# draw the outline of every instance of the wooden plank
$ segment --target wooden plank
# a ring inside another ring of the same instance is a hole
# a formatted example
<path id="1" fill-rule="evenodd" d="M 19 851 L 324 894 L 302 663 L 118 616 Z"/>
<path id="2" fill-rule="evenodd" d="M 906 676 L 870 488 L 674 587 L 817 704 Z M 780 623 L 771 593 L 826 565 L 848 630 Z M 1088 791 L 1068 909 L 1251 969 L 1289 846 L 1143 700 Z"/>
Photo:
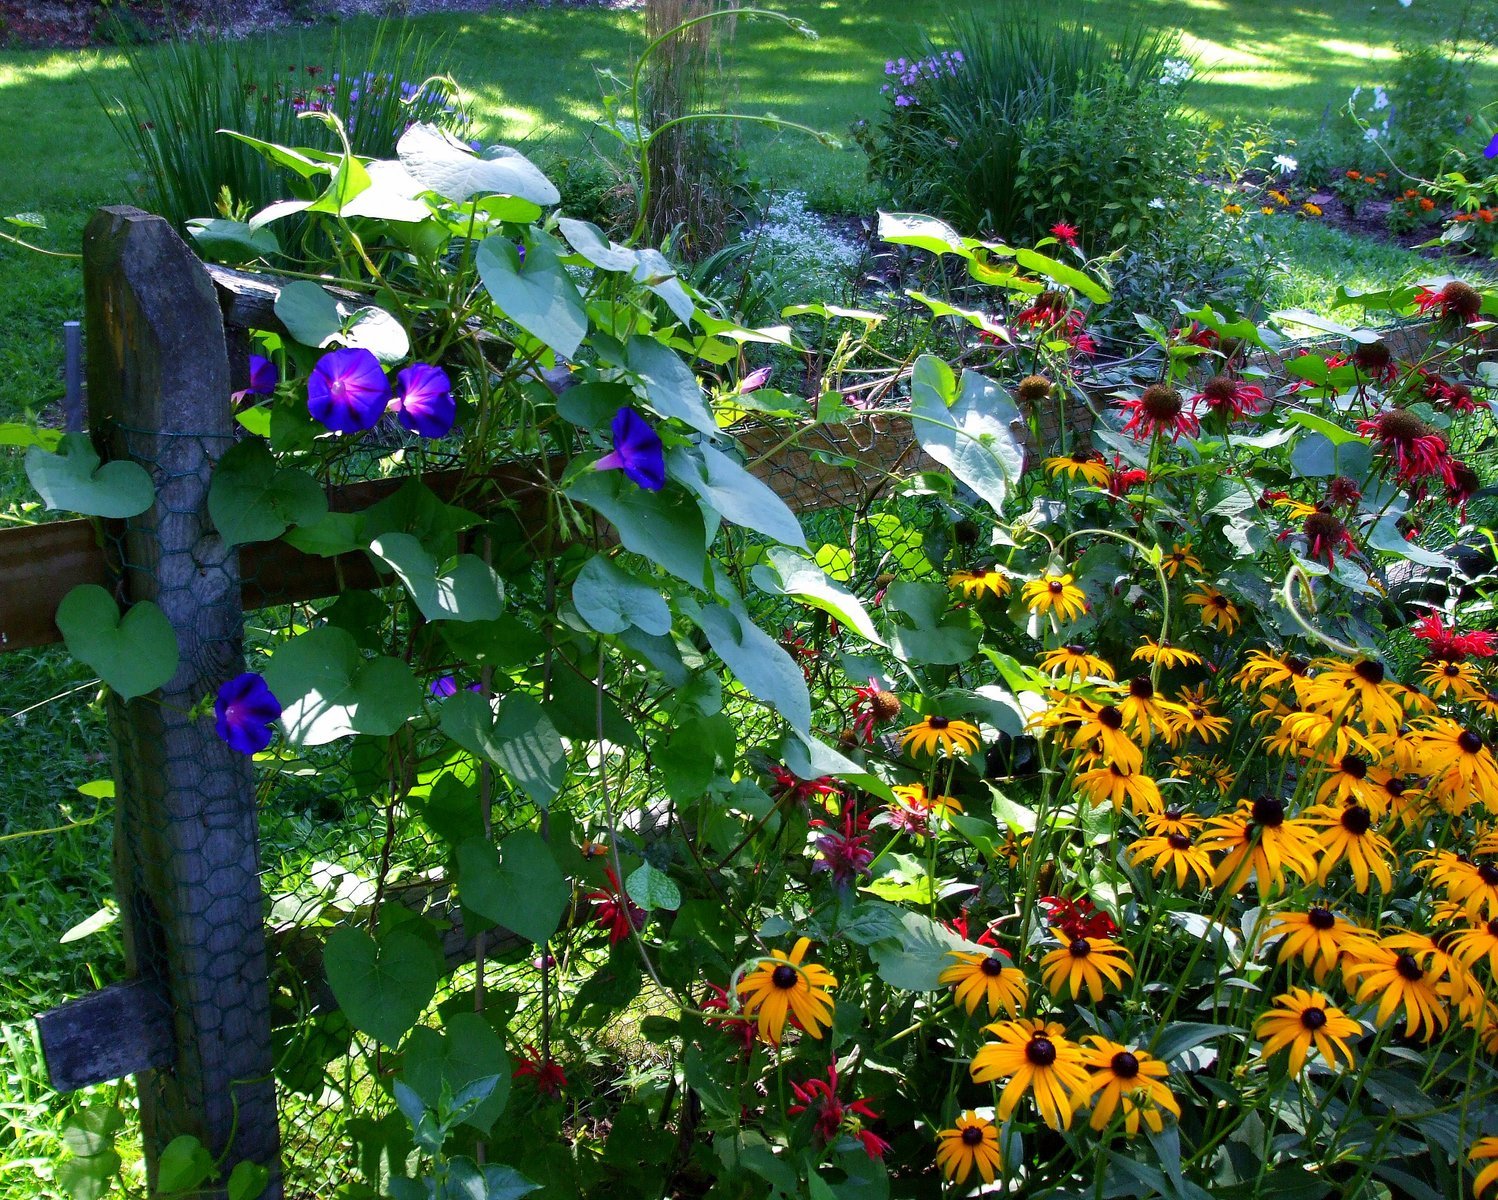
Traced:
<path id="1" fill-rule="evenodd" d="M 111 587 L 112 579 L 93 524 L 83 519 L 53 524 L 0 528 L 0 653 L 56 643 L 61 638 L 55 624 L 55 612 L 63 597 L 76 585 L 90 583 Z"/>
<path id="2" fill-rule="evenodd" d="M 101 460 L 136 460 L 153 473 L 157 500 L 146 512 L 110 526 L 106 544 L 126 603 L 154 601 L 173 628 L 180 650 L 179 669 L 158 692 L 126 702 L 112 693 L 107 702 L 116 783 L 115 881 L 128 969 L 143 985 L 158 990 L 170 1005 L 173 1043 L 169 1065 L 141 1073 L 138 1088 L 148 1191 L 154 1191 L 162 1152 L 180 1134 L 198 1137 L 227 1175 L 239 1161 L 253 1161 L 270 1171 L 265 1200 L 280 1200 L 282 1192 L 254 776 L 250 757 L 230 749 L 191 709 L 243 669 L 243 617 L 238 557 L 213 531 L 206 507 L 213 464 L 234 441 L 227 349 L 218 299 L 200 262 L 164 220 L 128 207 L 99 209 L 84 232 L 84 268 L 90 429 Z M 227 1200 L 226 1186 L 218 1183 L 196 1193 L 207 1200 Z"/>
<path id="3" fill-rule="evenodd" d="M 139 979 L 107 987 L 37 1016 L 36 1023 L 51 1087 L 60 1093 L 170 1066 L 175 1056 L 170 1006 L 155 985 Z"/>

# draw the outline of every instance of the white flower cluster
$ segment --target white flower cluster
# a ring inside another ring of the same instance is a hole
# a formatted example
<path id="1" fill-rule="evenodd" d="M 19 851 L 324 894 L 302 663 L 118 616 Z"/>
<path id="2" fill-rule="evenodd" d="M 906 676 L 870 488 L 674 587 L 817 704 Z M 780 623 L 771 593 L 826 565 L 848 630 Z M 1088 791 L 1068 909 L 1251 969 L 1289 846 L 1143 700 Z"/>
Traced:
<path id="1" fill-rule="evenodd" d="M 805 192 L 790 189 L 773 197 L 761 222 L 749 231 L 749 238 L 758 240 L 760 248 L 755 260 L 761 269 L 776 277 L 795 278 L 805 281 L 844 281 L 860 260 L 863 248 L 841 235 L 829 223 L 807 209 Z"/>
<path id="2" fill-rule="evenodd" d="M 1158 83 L 1164 86 L 1177 86 L 1186 82 L 1193 74 L 1192 64 L 1188 60 L 1177 58 L 1171 58 L 1164 61 Z"/>

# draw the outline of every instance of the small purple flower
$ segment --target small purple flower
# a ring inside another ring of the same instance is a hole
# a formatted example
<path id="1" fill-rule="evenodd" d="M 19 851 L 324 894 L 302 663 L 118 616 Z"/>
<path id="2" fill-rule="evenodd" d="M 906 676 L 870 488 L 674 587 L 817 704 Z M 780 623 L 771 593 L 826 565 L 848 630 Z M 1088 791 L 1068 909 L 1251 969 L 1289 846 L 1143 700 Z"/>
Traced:
<path id="1" fill-rule="evenodd" d="M 395 397 L 389 402 L 389 407 L 402 427 L 423 437 L 440 439 L 451 431 L 455 418 L 455 404 L 449 378 L 440 367 L 419 363 L 398 372 Z"/>
<path id="2" fill-rule="evenodd" d="M 1498 134 L 1495 134 L 1483 151 L 1484 157 L 1490 159 L 1498 158 Z"/>
<path id="3" fill-rule="evenodd" d="M 458 686 L 455 677 L 447 675 L 433 680 L 428 687 L 433 698 L 443 699 L 457 694 Z"/>
<path id="4" fill-rule="evenodd" d="M 246 394 L 259 395 L 272 395 L 279 381 L 279 372 L 274 362 L 266 357 L 252 353 L 249 357 L 249 385 L 245 390 Z"/>
<path id="5" fill-rule="evenodd" d="M 239 753 L 252 754 L 264 749 L 272 739 L 271 725 L 282 716 L 282 707 L 259 674 L 246 672 L 239 675 L 222 685 L 215 699 L 215 728 L 218 736 Z"/>
<path id="6" fill-rule="evenodd" d="M 753 371 L 742 380 L 738 389 L 740 394 L 749 394 L 766 385 L 771 378 L 772 370 L 771 366 L 764 366 Z"/>
<path id="7" fill-rule="evenodd" d="M 593 464 L 595 470 L 622 469 L 628 478 L 644 490 L 659 491 L 664 487 L 665 475 L 663 446 L 659 436 L 639 413 L 627 406 L 618 410 L 612 422 L 613 451 Z"/>
<path id="8" fill-rule="evenodd" d="M 385 409 L 390 397 L 389 383 L 378 360 L 368 349 L 346 348 L 329 352 L 319 359 L 308 380 L 308 409 L 311 416 L 331 431 L 339 433 L 363 432 L 373 427 Z"/>

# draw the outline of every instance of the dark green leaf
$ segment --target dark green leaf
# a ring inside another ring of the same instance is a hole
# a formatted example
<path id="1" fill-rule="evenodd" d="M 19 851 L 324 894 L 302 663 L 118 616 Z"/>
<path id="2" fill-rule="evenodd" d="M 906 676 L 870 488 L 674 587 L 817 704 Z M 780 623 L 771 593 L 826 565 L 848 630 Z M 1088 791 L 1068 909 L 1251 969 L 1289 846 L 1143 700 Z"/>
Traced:
<path id="1" fill-rule="evenodd" d="M 697 503 L 684 494 L 669 490 L 657 493 L 646 492 L 627 479 L 621 471 L 588 472 L 574 481 L 567 490 L 572 498 L 591 507 L 613 524 L 626 548 L 655 563 L 692 586 L 702 588 L 707 572 L 707 529 Z"/>
<path id="2" fill-rule="evenodd" d="M 548 238 L 538 238 L 528 246 L 524 263 L 520 261 L 516 245 L 507 238 L 495 235 L 482 242 L 475 258 L 479 275 L 499 312 L 526 332 L 567 359 L 574 356 L 589 327 L 582 299 Z"/>
<path id="3" fill-rule="evenodd" d="M 370 551 L 389 566 L 401 580 L 426 619 L 430 621 L 450 620 L 463 622 L 495 620 L 500 616 L 503 606 L 504 587 L 497 574 L 481 558 L 471 554 L 458 555 L 440 571 L 437 562 L 411 534 L 388 533 L 370 542 Z"/>
<path id="4" fill-rule="evenodd" d="M 613 635 L 633 626 L 650 635 L 663 636 L 671 627 L 670 611 L 658 588 L 637 579 L 621 569 L 603 555 L 592 557 L 584 566 L 573 583 L 573 601 L 583 619 L 597 632 Z"/>
<path id="5" fill-rule="evenodd" d="M 422 707 L 422 688 L 404 662 L 388 656 L 365 659 L 349 632 L 324 625 L 280 644 L 264 673 L 267 684 L 283 706 L 282 723 L 292 744 L 307 746 L 321 745 L 355 733 L 383 735 L 392 734 Z"/>
<path id="6" fill-rule="evenodd" d="M 511 1081 L 511 1064 L 502 1040 L 479 1013 L 459 1012 L 446 1017 L 442 1032 L 425 1027 L 414 1029 L 404 1047 L 402 1056 L 403 1074 L 407 1083 L 428 1108 L 435 1109 L 439 1103 L 444 1083 L 455 1098 L 465 1088 L 480 1080 L 497 1078 L 487 1097 L 463 1121 L 487 1135 L 507 1105 Z"/>
<path id="7" fill-rule="evenodd" d="M 151 601 L 140 601 L 132 605 L 122 619 L 114 598 L 103 588 L 92 583 L 74 587 L 61 601 L 55 619 L 69 652 L 95 672 L 117 695 L 126 700 L 149 693 L 165 685 L 176 673 L 179 661 L 179 649 L 173 629 L 162 611 Z"/>
<path id="8" fill-rule="evenodd" d="M 458 849 L 459 891 L 464 905 L 485 918 L 536 943 L 543 943 L 556 932 L 570 896 L 568 885 L 546 842 L 534 831 L 518 830 L 504 839 L 498 851 L 481 839 L 464 842 Z"/>
<path id="9" fill-rule="evenodd" d="M 435 994 L 441 967 L 428 943 L 416 932 L 402 926 L 381 930 L 377 941 L 362 929 L 346 926 L 335 930 L 329 937 L 323 954 L 329 985 L 351 1025 L 393 1048 L 416 1022 Z"/>
<path id="10" fill-rule="evenodd" d="M 328 505 L 323 489 L 313 477 L 295 468 L 279 468 L 266 443 L 250 439 L 232 446 L 215 466 L 208 497 L 209 515 L 227 545 L 271 540 L 282 535 L 289 526 L 312 524 L 327 515 Z"/>
<path id="11" fill-rule="evenodd" d="M 86 433 L 71 433 L 62 438 L 58 453 L 51 453 L 38 444 L 30 446 L 24 459 L 27 477 L 49 509 L 75 512 L 86 515 L 117 519 L 138 515 L 151 507 L 155 501 L 154 485 L 148 472 L 138 463 L 122 460 L 102 465 Z"/>

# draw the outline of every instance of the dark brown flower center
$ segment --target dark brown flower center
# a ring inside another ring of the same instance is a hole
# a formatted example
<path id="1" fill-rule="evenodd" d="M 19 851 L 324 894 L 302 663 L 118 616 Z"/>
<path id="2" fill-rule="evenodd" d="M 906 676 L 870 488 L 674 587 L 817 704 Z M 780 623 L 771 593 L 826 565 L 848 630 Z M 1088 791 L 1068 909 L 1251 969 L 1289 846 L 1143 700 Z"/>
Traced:
<path id="1" fill-rule="evenodd" d="M 1320 906 L 1311 906 L 1307 912 L 1307 919 L 1312 928 L 1322 931 L 1330 930 L 1335 926 L 1336 920 L 1335 915 L 1329 910 Z"/>
<path id="2" fill-rule="evenodd" d="M 1498 916 L 1489 920 L 1486 925 L 1486 929 L 1490 937 L 1498 938 Z"/>
<path id="3" fill-rule="evenodd" d="M 1498 886 L 1498 867 L 1490 863 L 1484 863 L 1475 870 L 1484 885 L 1491 887 Z"/>
<path id="4" fill-rule="evenodd" d="M 870 698 L 870 709 L 874 716 L 881 721 L 888 721 L 900 713 L 902 705 L 898 697 L 889 691 L 878 691 Z"/>
<path id="5" fill-rule="evenodd" d="M 991 977 L 996 977 L 1002 974 L 1005 968 L 1004 963 L 998 955 L 992 955 L 982 961 L 980 965 L 981 972 Z"/>
<path id="6" fill-rule="evenodd" d="M 1356 676 L 1366 683 L 1375 686 L 1382 684 L 1385 678 L 1385 670 L 1382 664 L 1372 660 L 1360 660 L 1353 669 Z"/>
<path id="7" fill-rule="evenodd" d="M 1378 434 L 1384 441 L 1409 445 L 1422 438 L 1432 435 L 1436 431 L 1417 415 L 1404 409 L 1395 409 L 1379 415 L 1376 419 Z"/>
<path id="8" fill-rule="evenodd" d="M 1391 360 L 1391 353 L 1389 347 L 1382 340 L 1369 343 L 1361 343 L 1352 355 L 1354 363 L 1365 371 L 1377 371 L 1388 365 Z"/>
<path id="9" fill-rule="evenodd" d="M 1034 1066 L 1043 1068 L 1051 1066 L 1055 1063 L 1057 1056 L 1056 1048 L 1048 1038 L 1037 1036 L 1028 1041 L 1025 1051 L 1027 1060 Z"/>
<path id="10" fill-rule="evenodd" d="M 1327 1017 L 1325 1011 L 1318 1007 L 1307 1007 L 1300 1015 L 1300 1022 L 1305 1029 L 1313 1032 L 1321 1029 L 1327 1022 Z"/>
<path id="11" fill-rule="evenodd" d="M 1366 761 L 1356 754 L 1347 754 L 1340 761 L 1340 768 L 1343 773 L 1357 780 L 1361 780 L 1366 777 L 1368 768 Z"/>
<path id="12" fill-rule="evenodd" d="M 1474 755 L 1481 751 L 1484 745 L 1483 740 L 1476 734 L 1469 730 L 1464 730 L 1457 738 L 1457 744 L 1463 752 Z"/>
<path id="13" fill-rule="evenodd" d="M 1070 655 L 1079 657 L 1087 655 L 1087 647 L 1081 644 L 1067 644 L 1062 648 Z"/>
<path id="14" fill-rule="evenodd" d="M 1372 823 L 1372 817 L 1368 809 L 1357 805 L 1351 805 L 1344 809 L 1340 819 L 1343 829 L 1352 835 L 1360 837 L 1368 833 Z"/>
<path id="15" fill-rule="evenodd" d="M 1168 822 L 1179 822 L 1184 815 L 1184 811 L 1178 808 L 1171 807 L 1165 810 L 1164 817 Z"/>
<path id="16" fill-rule="evenodd" d="M 1395 962 L 1395 967 L 1398 974 L 1407 981 L 1414 982 L 1423 978 L 1424 973 L 1419 964 L 1411 954 L 1407 952 L 1398 955 Z"/>
<path id="17" fill-rule="evenodd" d="M 1481 294 L 1469 285 L 1460 281 L 1453 281 L 1445 285 L 1439 294 L 1443 307 L 1447 312 L 1469 321 L 1479 314 L 1483 303 Z"/>
<path id="18" fill-rule="evenodd" d="M 1180 851 L 1184 851 L 1192 846 L 1192 840 L 1188 835 L 1181 833 L 1173 833 L 1167 836 L 1167 843 L 1173 850 Z"/>
<path id="19" fill-rule="evenodd" d="M 1252 820 L 1257 825 L 1274 828 L 1282 825 L 1285 819 L 1285 808 L 1283 802 L 1278 799 L 1266 796 L 1255 799 L 1251 807 Z"/>
<path id="20" fill-rule="evenodd" d="M 1304 531 L 1309 538 L 1318 541 L 1333 541 L 1341 538 L 1346 531 L 1343 522 L 1330 513 L 1316 512 L 1307 517 L 1304 524 Z"/>
<path id="21" fill-rule="evenodd" d="M 1123 719 L 1121 712 L 1116 706 L 1106 705 L 1099 709 L 1097 716 L 1100 723 L 1107 728 L 1117 730 L 1122 727 Z"/>
<path id="22" fill-rule="evenodd" d="M 1309 667 L 1309 663 L 1305 660 L 1292 655 L 1287 657 L 1283 660 L 1286 668 L 1293 674 L 1299 676 L 1304 675 Z"/>
<path id="23" fill-rule="evenodd" d="M 1064 589 L 1063 583 L 1059 580 L 1055 579 L 1050 579 L 1047 584 L 1049 592 L 1053 595 L 1058 595 L 1062 593 Z"/>
<path id="24" fill-rule="evenodd" d="M 929 716 L 927 719 L 929 728 L 936 731 L 941 731 L 947 729 L 950 723 L 949 719 L 943 716 Z"/>
<path id="25" fill-rule="evenodd" d="M 962 1129 L 961 1140 L 966 1146 L 975 1147 L 984 1141 L 984 1133 L 982 1127 L 971 1125 Z"/>
<path id="26" fill-rule="evenodd" d="M 777 988 L 787 990 L 795 986 L 799 977 L 798 973 L 793 966 L 783 964 L 774 968 L 771 977 L 772 984 Z"/>
<path id="27" fill-rule="evenodd" d="M 1180 393 L 1175 389 L 1162 385 L 1153 385 L 1145 390 L 1140 401 L 1141 410 L 1152 420 L 1158 422 L 1170 422 L 1176 420 L 1183 410 L 1184 402 Z"/>
<path id="28" fill-rule="evenodd" d="M 1140 675 L 1130 681 L 1129 690 L 1131 697 L 1144 700 L 1152 699 L 1154 695 L 1154 690 L 1150 680 L 1147 676 Z"/>
<path id="29" fill-rule="evenodd" d="M 1235 398 L 1237 391 L 1237 385 L 1234 380 L 1226 376 L 1218 375 L 1209 380 L 1202 388 L 1202 395 L 1212 407 L 1218 407 L 1231 403 Z"/>
<path id="30" fill-rule="evenodd" d="M 1033 402 L 1047 397 L 1052 389 L 1051 381 L 1043 375 L 1031 375 L 1022 379 L 1016 389 L 1019 396 L 1022 400 Z M 1087 461 L 1086 457 L 1079 457 L 1079 452 L 1073 455 L 1075 461 Z"/>
<path id="31" fill-rule="evenodd" d="M 1122 1051 L 1115 1054 L 1111 1060 L 1111 1068 L 1114 1075 L 1123 1079 L 1134 1079 L 1139 1073 L 1140 1069 L 1137 1057 L 1128 1051 Z"/>
<path id="32" fill-rule="evenodd" d="M 1074 958 L 1083 958 L 1088 956 L 1091 952 L 1091 946 L 1087 939 L 1078 937 L 1070 943 L 1069 951 Z"/>

